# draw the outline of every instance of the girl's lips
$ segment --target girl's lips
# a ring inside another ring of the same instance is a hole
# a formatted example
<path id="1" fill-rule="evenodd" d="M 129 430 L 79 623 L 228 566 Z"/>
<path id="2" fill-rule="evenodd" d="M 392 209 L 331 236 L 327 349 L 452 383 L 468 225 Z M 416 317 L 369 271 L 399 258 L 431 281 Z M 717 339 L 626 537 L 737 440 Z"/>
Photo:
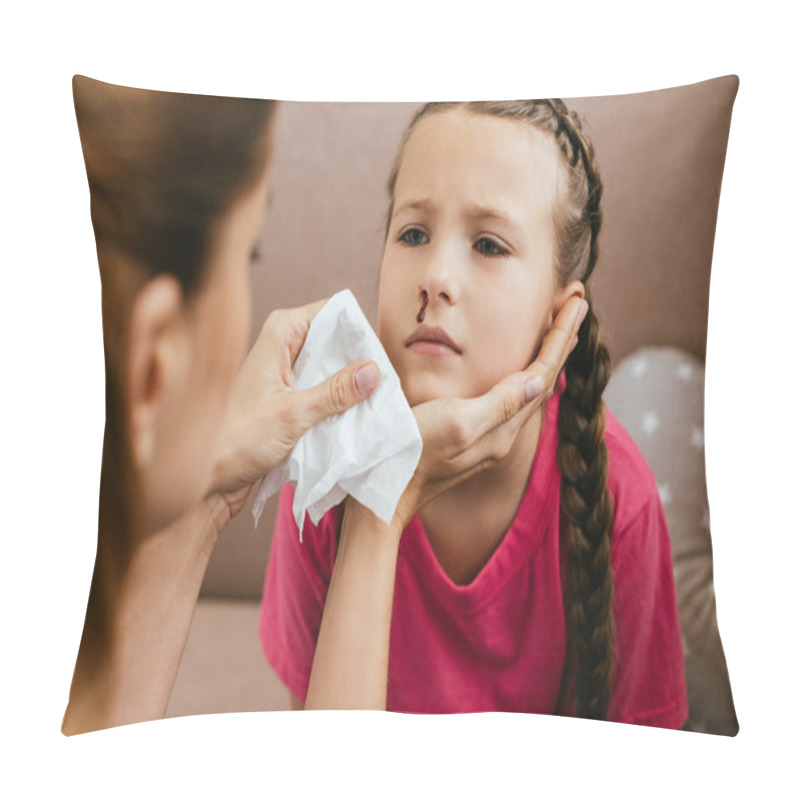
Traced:
<path id="1" fill-rule="evenodd" d="M 455 354 L 460 355 L 462 351 L 453 341 L 443 328 L 436 326 L 423 325 L 417 327 L 413 333 L 406 339 L 405 346 L 423 354 L 434 355 Z"/>

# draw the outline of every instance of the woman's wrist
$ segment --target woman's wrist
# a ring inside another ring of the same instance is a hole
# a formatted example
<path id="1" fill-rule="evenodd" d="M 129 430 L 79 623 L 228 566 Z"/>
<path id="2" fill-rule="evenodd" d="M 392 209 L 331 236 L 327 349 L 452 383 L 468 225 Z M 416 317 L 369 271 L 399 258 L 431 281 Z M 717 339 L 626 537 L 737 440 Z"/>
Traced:
<path id="1" fill-rule="evenodd" d="M 391 527 L 394 534 L 399 538 L 405 529 L 410 523 L 413 517 L 420 511 L 423 485 L 422 479 L 418 471 L 413 475 L 401 496 L 391 522 Z"/>
<path id="2" fill-rule="evenodd" d="M 396 550 L 402 535 L 403 527 L 397 513 L 389 523 L 385 522 L 378 517 L 369 509 L 350 496 L 345 502 L 341 533 L 341 539 L 363 536 L 387 544 Z"/>
<path id="3" fill-rule="evenodd" d="M 208 546 L 213 549 L 220 534 L 233 517 L 230 503 L 221 491 L 215 489 L 206 494 L 201 503 L 201 519 L 205 520 L 202 530 Z"/>

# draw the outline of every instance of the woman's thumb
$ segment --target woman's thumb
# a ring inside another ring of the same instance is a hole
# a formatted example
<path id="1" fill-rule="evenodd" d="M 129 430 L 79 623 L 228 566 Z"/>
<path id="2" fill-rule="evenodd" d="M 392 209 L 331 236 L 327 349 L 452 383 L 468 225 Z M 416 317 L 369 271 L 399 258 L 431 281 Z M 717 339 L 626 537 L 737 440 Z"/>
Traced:
<path id="1" fill-rule="evenodd" d="M 350 365 L 316 386 L 302 393 L 307 401 L 305 416 L 311 427 L 326 418 L 345 411 L 369 395 L 379 382 L 380 374 L 378 366 L 371 361 Z"/>

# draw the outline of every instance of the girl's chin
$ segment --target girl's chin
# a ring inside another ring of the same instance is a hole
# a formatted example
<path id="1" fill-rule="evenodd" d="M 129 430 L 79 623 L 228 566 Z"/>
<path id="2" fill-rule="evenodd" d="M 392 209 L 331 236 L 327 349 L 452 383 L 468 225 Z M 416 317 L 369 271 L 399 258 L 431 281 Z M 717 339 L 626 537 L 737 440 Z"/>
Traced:
<path id="1" fill-rule="evenodd" d="M 467 370 L 456 371 L 456 374 L 439 374 L 400 367 L 398 371 L 403 391 L 410 406 L 414 407 L 422 403 L 444 398 L 461 398 L 466 399 L 478 397 L 489 391 L 499 382 L 513 373 L 510 368 L 498 370 L 491 374 L 484 373 L 479 375 Z M 522 365 L 518 370 L 526 368 Z"/>
<path id="2" fill-rule="evenodd" d="M 451 381 L 435 380 L 416 380 L 412 378 L 400 379 L 403 390 L 409 405 L 413 407 L 417 405 L 435 400 L 449 398 L 466 398 L 476 396 L 482 392 L 468 391 L 463 387 L 453 386 Z"/>

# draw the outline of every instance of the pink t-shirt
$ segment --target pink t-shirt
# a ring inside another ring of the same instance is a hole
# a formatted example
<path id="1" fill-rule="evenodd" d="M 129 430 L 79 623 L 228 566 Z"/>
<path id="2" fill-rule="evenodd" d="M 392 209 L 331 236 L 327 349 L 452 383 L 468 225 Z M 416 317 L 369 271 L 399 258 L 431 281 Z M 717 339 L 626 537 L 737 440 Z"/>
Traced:
<path id="1" fill-rule="evenodd" d="M 417 516 L 404 531 L 399 550 L 391 628 L 387 710 L 427 713 L 493 711 L 565 713 L 573 706 L 570 697 L 558 703 L 567 642 L 563 598 L 566 551 L 559 539 L 560 476 L 556 460 L 559 390 L 547 402 L 538 446 L 526 492 L 514 521 L 485 566 L 468 586 L 454 585 L 438 563 Z M 679 729 L 688 717 L 682 646 L 667 526 L 652 472 L 629 435 L 608 411 L 605 439 L 609 455 L 608 485 L 615 502 L 611 557 L 614 578 L 615 674 L 608 716 L 610 720 Z M 332 571 L 340 509 L 332 509 L 315 528 L 306 517 L 302 544 L 291 512 L 293 490 L 287 484 L 282 491 L 262 603 L 260 636 L 267 660 L 290 691 L 301 700 L 305 700 L 324 603 Z"/>

